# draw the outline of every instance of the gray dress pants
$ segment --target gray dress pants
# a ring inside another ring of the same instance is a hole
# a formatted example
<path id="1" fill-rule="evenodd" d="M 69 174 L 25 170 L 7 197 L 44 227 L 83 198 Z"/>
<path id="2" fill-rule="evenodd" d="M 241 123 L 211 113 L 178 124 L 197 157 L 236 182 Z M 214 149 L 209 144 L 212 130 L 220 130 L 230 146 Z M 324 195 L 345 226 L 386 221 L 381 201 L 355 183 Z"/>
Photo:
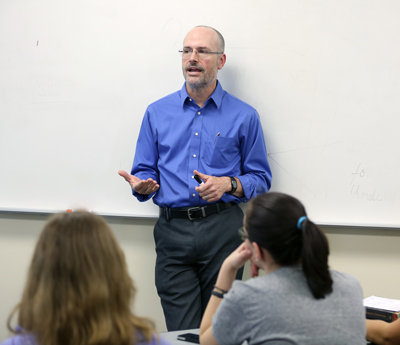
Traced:
<path id="1" fill-rule="evenodd" d="M 154 235 L 157 256 L 155 272 L 156 287 L 161 300 L 167 327 L 169 331 L 199 328 L 202 316 L 206 307 L 222 263 L 226 257 L 240 245 L 241 241 L 238 231 L 243 222 L 243 210 L 237 205 L 217 214 L 198 220 L 174 218 L 167 220 L 163 217 L 159 218 L 154 229 Z M 237 280 L 242 278 L 243 268 L 237 274 Z"/>

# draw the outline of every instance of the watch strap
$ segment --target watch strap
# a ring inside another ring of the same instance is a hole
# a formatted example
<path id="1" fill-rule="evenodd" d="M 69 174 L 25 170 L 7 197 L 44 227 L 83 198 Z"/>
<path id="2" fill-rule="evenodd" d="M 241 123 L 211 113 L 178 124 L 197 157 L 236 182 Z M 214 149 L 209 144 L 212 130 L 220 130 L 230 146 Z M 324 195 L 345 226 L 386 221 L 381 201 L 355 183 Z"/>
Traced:
<path id="1" fill-rule="evenodd" d="M 231 181 L 232 190 L 227 193 L 228 194 L 234 194 L 236 192 L 237 188 L 237 182 L 235 178 L 234 177 L 230 177 Z"/>

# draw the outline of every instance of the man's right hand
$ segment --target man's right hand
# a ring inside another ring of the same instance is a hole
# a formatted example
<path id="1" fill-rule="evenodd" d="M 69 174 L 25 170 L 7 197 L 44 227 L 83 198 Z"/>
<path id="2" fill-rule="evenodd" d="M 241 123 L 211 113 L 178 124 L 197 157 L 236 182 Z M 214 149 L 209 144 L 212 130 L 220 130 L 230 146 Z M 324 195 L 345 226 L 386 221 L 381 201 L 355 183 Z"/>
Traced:
<path id="1" fill-rule="evenodd" d="M 157 182 L 150 178 L 146 180 L 142 180 L 135 176 L 127 173 L 126 171 L 122 170 L 121 170 L 117 173 L 121 176 L 128 182 L 134 191 L 140 194 L 144 194 L 146 195 L 151 194 L 158 190 L 160 186 Z"/>

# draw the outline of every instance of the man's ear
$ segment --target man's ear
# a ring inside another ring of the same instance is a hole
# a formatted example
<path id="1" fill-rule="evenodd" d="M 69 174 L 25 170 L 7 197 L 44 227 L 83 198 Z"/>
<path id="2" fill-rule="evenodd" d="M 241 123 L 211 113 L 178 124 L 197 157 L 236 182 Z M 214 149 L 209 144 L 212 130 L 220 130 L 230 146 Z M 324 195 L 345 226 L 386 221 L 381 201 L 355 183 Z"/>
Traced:
<path id="1" fill-rule="evenodd" d="M 222 69 L 226 62 L 226 55 L 224 54 L 218 54 L 218 68 L 219 70 Z"/>

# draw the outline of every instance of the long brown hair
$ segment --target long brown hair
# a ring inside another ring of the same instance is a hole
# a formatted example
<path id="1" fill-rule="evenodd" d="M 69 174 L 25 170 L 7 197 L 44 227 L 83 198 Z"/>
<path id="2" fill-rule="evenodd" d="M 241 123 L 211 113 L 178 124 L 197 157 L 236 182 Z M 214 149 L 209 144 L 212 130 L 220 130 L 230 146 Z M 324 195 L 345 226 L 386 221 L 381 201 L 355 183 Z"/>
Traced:
<path id="1" fill-rule="evenodd" d="M 11 319 L 15 311 L 19 310 L 18 322 L 23 332 L 35 335 L 39 345 L 98 345 L 102 344 L 129 345 L 136 344 L 140 339 L 150 340 L 154 329 L 153 321 L 135 316 L 130 309 L 136 291 L 128 272 L 124 255 L 111 230 L 103 218 L 85 211 L 76 211 L 71 213 L 60 213 L 51 217 L 43 229 L 35 249 L 29 270 L 27 280 L 21 301 L 11 314 L 8 323 L 9 328 L 16 333 L 10 326 Z"/>

